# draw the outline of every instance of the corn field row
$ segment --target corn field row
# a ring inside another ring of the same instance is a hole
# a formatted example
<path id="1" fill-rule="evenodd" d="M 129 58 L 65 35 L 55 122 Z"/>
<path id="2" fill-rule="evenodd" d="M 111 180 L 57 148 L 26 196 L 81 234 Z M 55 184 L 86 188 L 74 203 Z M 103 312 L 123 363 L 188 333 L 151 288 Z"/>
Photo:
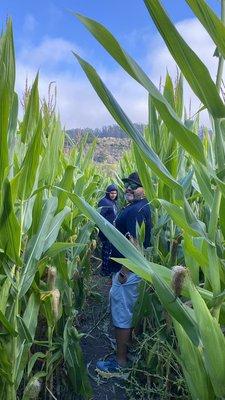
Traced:
<path id="1" fill-rule="evenodd" d="M 225 175 L 224 171 L 225 151 L 225 106 L 221 96 L 221 90 L 225 52 L 225 1 L 221 0 L 221 20 L 203 0 L 185 0 L 215 44 L 218 63 L 217 79 L 215 83 L 207 68 L 179 34 L 159 0 L 144 0 L 150 15 L 180 70 L 175 84 L 168 73 L 161 93 L 138 64 L 120 45 L 116 39 L 103 25 L 82 15 L 76 16 L 120 66 L 147 91 L 149 116 L 148 123 L 142 134 L 137 130 L 92 66 L 78 55 L 75 55 L 91 84 L 111 115 L 132 141 L 131 151 L 124 155 L 117 172 L 119 187 L 121 177 L 134 170 L 138 171 L 153 212 L 153 238 L 151 248 L 145 250 L 134 246 L 98 213 L 95 207 L 106 181 L 92 162 L 95 143 L 84 153 L 85 138 L 79 147 L 74 145 L 67 155 L 64 151 L 65 134 L 51 102 L 39 100 L 37 75 L 32 87 L 24 96 L 24 116 L 18 120 L 19 99 L 15 91 L 15 60 L 11 20 L 0 38 L 0 219 L 0 324 L 0 374 L 1 388 L 0 399 L 14 400 L 18 399 L 45 398 L 54 390 L 56 377 L 60 370 L 64 373 L 65 386 L 71 387 L 71 392 L 86 399 L 92 398 L 91 386 L 87 376 L 80 346 L 81 333 L 76 330 L 77 313 L 85 300 L 85 281 L 91 274 L 90 257 L 94 244 L 92 237 L 96 225 L 125 257 L 121 262 L 144 279 L 135 318 L 150 318 L 146 313 L 146 303 L 151 286 L 165 313 L 169 315 L 176 343 L 171 350 L 182 370 L 190 398 L 194 400 L 225 399 L 225 340 L 224 336 L 225 314 L 225 241 Z M 203 105 L 193 119 L 188 118 L 183 99 L 183 78 Z M 202 138 L 199 137 L 199 112 L 207 109 L 213 129 L 204 128 Z M 145 369 L 150 368 L 152 353 L 158 349 L 153 343 L 145 348 Z"/>

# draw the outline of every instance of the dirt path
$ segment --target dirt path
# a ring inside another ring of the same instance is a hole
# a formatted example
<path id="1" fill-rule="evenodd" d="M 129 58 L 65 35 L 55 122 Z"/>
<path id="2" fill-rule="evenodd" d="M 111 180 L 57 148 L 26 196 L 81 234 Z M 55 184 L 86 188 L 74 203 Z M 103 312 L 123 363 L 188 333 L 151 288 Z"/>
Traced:
<path id="1" fill-rule="evenodd" d="M 93 394 L 94 392 L 93 400 L 127 400 L 125 389 L 125 382 L 114 378 L 112 379 L 103 379 L 95 372 L 96 361 L 113 352 L 113 348 L 108 336 L 113 337 L 113 333 L 110 319 L 110 315 L 107 311 L 108 305 L 108 294 L 110 286 L 105 279 L 95 275 L 94 279 L 96 286 L 95 291 L 101 295 L 101 301 L 97 301 L 94 299 L 89 301 L 84 314 L 84 320 L 81 328 L 82 332 L 88 334 L 82 340 L 82 347 L 86 364 L 87 364 L 89 373 L 90 381 L 93 388 Z"/>

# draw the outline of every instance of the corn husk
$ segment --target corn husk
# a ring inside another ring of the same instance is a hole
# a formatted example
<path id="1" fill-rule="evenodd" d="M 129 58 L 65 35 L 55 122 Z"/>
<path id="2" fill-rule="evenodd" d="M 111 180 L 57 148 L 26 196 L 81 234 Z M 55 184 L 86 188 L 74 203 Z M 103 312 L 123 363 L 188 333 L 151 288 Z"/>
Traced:
<path id="1" fill-rule="evenodd" d="M 52 297 L 52 309 L 55 320 L 57 320 L 59 317 L 60 298 L 60 291 L 57 289 L 53 289 L 51 293 Z"/>
<path id="2" fill-rule="evenodd" d="M 51 290 L 55 289 L 56 279 L 57 275 L 57 271 L 55 267 L 51 266 L 48 267 L 47 276 L 47 280 L 50 291 Z"/>

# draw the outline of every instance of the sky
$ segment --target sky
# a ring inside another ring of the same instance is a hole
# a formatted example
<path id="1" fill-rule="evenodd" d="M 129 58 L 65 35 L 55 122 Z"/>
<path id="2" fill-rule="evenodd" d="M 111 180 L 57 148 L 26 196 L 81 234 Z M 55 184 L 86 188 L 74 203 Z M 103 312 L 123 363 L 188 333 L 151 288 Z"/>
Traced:
<path id="1" fill-rule="evenodd" d="M 164 78 L 167 70 L 175 80 L 176 67 L 163 41 L 157 31 L 142 0 L 41 0 L 37 1 L 19 0 L 0 0 L 0 14 L 1 26 L 4 27 L 7 17 L 11 17 L 13 21 L 17 73 L 16 78 L 16 90 L 21 98 L 27 81 L 30 86 L 38 70 L 40 74 L 39 87 L 41 98 L 47 97 L 49 82 L 55 82 L 57 89 L 57 106 L 63 126 L 67 129 L 88 127 L 97 128 L 114 123 L 108 112 L 101 103 L 71 52 L 74 51 L 94 66 L 105 83 L 132 121 L 145 123 L 147 119 L 147 92 L 124 72 L 74 16 L 76 12 L 83 14 L 104 24 L 114 35 L 128 52 L 143 68 L 158 87 L 160 78 Z M 217 61 L 213 55 L 215 47 L 205 30 L 196 19 L 184 0 L 162 0 L 163 4 L 179 31 L 206 64 L 214 79 L 216 73 Z M 187 84 L 185 90 L 185 100 L 187 105 L 191 102 L 191 113 L 195 113 L 199 107 L 199 101 L 193 96 Z M 208 4 L 219 14 L 220 0 L 207 0 Z"/>

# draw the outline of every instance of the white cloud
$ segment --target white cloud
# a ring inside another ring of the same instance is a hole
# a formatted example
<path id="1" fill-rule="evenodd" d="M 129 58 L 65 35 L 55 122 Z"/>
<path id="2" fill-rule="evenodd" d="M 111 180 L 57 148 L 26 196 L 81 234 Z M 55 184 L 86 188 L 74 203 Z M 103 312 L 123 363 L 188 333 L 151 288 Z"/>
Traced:
<path id="1" fill-rule="evenodd" d="M 40 97 L 47 97 L 48 86 L 51 81 L 55 81 L 57 86 L 57 107 L 60 113 L 62 123 L 67 129 L 77 127 L 89 127 L 93 128 L 114 123 L 114 121 L 105 107 L 99 99 L 94 90 L 85 76 L 79 76 L 75 73 L 68 72 L 64 74 L 57 73 L 41 74 L 39 84 Z M 133 121 L 146 121 L 147 112 L 147 96 L 144 90 L 136 83 L 129 78 L 127 79 L 123 72 L 118 71 L 109 73 L 103 72 L 105 82 L 108 87 L 110 87 L 116 98 L 121 105 Z M 29 84 L 31 84 L 37 72 L 31 67 L 26 66 L 22 63 L 17 63 L 17 89 L 21 97 L 24 90 L 24 83 L 28 76 Z M 76 65 L 73 70 L 76 71 Z"/>
<path id="2" fill-rule="evenodd" d="M 206 65 L 209 70 L 215 78 L 215 71 L 217 60 L 213 55 L 215 50 L 215 46 L 211 39 L 205 30 L 198 21 L 199 20 L 192 18 L 194 19 L 189 19 L 179 22 L 176 26 L 178 30 L 181 34 L 184 39 L 196 53 L 199 57 Z M 175 77 L 176 71 L 176 65 L 159 34 L 157 34 L 151 42 L 151 46 L 148 50 L 148 54 L 146 60 L 152 76 L 154 80 L 158 78 L 159 80 L 159 75 L 165 75 L 167 68 Z"/>
<path id="3" fill-rule="evenodd" d="M 111 117 L 95 93 L 85 75 L 81 73 L 78 65 L 71 55 L 71 49 L 77 50 L 76 44 L 60 38 L 44 38 L 38 46 L 30 46 L 21 51 L 18 58 L 17 88 L 20 94 L 23 90 L 26 78 L 33 79 L 38 68 L 41 67 L 40 74 L 40 90 L 41 96 L 47 95 L 49 81 L 56 81 L 58 97 L 57 102 L 62 122 L 67 128 L 80 127 L 100 127 L 114 122 Z M 97 67 L 99 74 L 132 121 L 139 122 L 147 122 L 147 95 L 144 89 L 118 67 L 114 71 Z M 144 38 L 142 42 L 146 43 L 146 55 L 142 62 L 150 77 L 158 87 L 160 76 L 164 79 L 167 68 L 172 77 L 176 77 L 176 66 L 163 42 L 158 34 L 146 40 L 147 32 L 143 30 Z M 212 57 L 215 47 L 207 34 L 195 18 L 178 22 L 177 27 L 186 40 L 205 63 L 215 78 L 217 59 Z M 188 106 L 190 97 L 192 97 L 193 113 L 199 108 L 199 100 L 194 97 L 187 85 L 185 91 L 185 99 Z M 147 43 L 151 43 L 151 47 L 147 47 Z"/>
<path id="4" fill-rule="evenodd" d="M 72 42 L 65 40 L 62 38 L 53 38 L 45 37 L 39 45 L 35 46 L 31 43 L 24 44 L 22 49 L 19 55 L 19 60 L 24 63 L 37 69 L 41 68 L 52 70 L 57 69 L 59 65 L 63 63 L 65 66 L 73 61 L 72 50 L 76 52 L 77 50 L 81 55 L 82 52 L 77 45 Z"/>
<path id="5" fill-rule="evenodd" d="M 177 23 L 176 27 L 184 39 L 206 65 L 213 79 L 216 77 L 218 59 L 213 56 L 215 50 L 215 46 L 208 34 L 196 18 L 191 18 Z M 146 60 L 146 64 L 152 80 L 157 84 L 158 84 L 160 77 L 164 78 L 167 70 L 175 80 L 177 73 L 177 67 L 166 46 L 158 34 L 154 39 Z M 184 88 L 184 98 L 187 109 L 191 100 L 192 108 L 192 115 L 199 109 L 200 101 L 193 93 L 186 81 Z M 208 123 L 208 117 L 206 113 L 202 113 L 202 123 Z"/>
<path id="6" fill-rule="evenodd" d="M 80 127 L 100 127 L 108 124 L 112 124 L 113 120 L 104 106 L 98 98 L 85 76 L 82 72 L 80 67 L 74 58 L 71 53 L 71 49 L 78 51 L 82 56 L 82 51 L 73 43 L 64 40 L 60 38 L 46 38 L 36 47 L 26 44 L 18 56 L 17 63 L 17 79 L 16 84 L 20 97 L 24 90 L 25 84 L 27 77 L 30 86 L 38 70 L 40 67 L 40 75 L 39 88 L 41 97 L 47 97 L 48 86 L 51 81 L 55 81 L 57 86 L 57 104 L 61 117 L 62 122 L 67 128 Z M 135 121 L 141 121 L 146 120 L 147 100 L 147 96 L 142 88 L 122 71 L 117 68 L 115 71 L 101 70 L 100 74 L 121 105 L 131 117 Z M 64 68 L 62 73 L 62 68 L 58 67 L 63 64 Z M 71 55 L 71 60 L 67 60 Z"/>

